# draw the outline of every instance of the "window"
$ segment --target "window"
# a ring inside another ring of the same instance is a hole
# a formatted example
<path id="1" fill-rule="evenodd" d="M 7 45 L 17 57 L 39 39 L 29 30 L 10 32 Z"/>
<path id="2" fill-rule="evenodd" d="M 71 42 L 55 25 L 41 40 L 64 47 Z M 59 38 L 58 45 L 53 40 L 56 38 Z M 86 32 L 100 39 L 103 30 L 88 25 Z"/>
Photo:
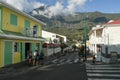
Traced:
<path id="1" fill-rule="evenodd" d="M 19 43 L 15 42 L 14 45 L 14 52 L 18 52 L 19 48 Z"/>
<path id="2" fill-rule="evenodd" d="M 29 36 L 31 33 L 30 25 L 30 21 L 26 20 L 24 22 L 25 32 L 26 36 Z"/>
<path id="3" fill-rule="evenodd" d="M 25 24 L 24 22 L 25 28 L 30 28 L 30 21 L 26 20 L 25 19 Z"/>
<path id="4" fill-rule="evenodd" d="M 17 16 L 13 14 L 10 14 L 10 24 L 17 26 L 18 22 Z"/>
<path id="5" fill-rule="evenodd" d="M 33 37 L 37 37 L 38 31 L 37 32 L 38 28 L 36 24 L 34 27 L 33 25 Z"/>

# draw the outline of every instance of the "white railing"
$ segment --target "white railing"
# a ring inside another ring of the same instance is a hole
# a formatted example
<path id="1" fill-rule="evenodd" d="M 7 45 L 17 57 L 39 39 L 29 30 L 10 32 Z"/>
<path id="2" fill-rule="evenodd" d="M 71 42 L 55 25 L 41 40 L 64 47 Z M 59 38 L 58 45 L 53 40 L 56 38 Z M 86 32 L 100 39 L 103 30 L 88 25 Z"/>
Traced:
<path id="1" fill-rule="evenodd" d="M 61 52 L 61 48 L 60 47 L 58 48 L 43 48 L 43 53 L 44 51 L 45 56 L 48 56 Z"/>
<path id="2" fill-rule="evenodd" d="M 21 29 L 21 33 L 24 35 L 30 37 L 28 36 L 38 37 L 37 31 L 35 35 L 35 32 L 32 31 L 34 31 L 33 28 L 24 28 L 26 29 Z"/>

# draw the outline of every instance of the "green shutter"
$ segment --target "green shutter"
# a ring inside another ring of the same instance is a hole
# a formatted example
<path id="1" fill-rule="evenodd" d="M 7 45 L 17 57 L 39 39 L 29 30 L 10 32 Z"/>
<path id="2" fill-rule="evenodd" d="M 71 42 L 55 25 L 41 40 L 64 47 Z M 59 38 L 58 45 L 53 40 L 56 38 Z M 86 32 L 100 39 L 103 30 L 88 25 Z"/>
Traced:
<path id="1" fill-rule="evenodd" d="M 33 54 L 34 52 L 36 47 L 36 43 L 32 43 L 32 48 L 31 46 L 32 49 Z"/>
<path id="2" fill-rule="evenodd" d="M 0 31 L 2 28 L 2 8 L 0 6 Z"/>
<path id="3" fill-rule="evenodd" d="M 30 22 L 27 20 L 25 20 L 25 25 L 24 23 L 25 27 L 26 28 L 30 28 Z"/>
<path id="4" fill-rule="evenodd" d="M 4 54 L 4 65 L 12 64 L 12 41 L 5 41 Z M 8 47 L 8 45 L 9 45 L 9 46 Z"/>
<path id="5" fill-rule="evenodd" d="M 22 58 L 21 58 L 23 62 L 25 59 L 25 43 L 21 43 L 21 48 L 22 46 L 21 50 L 22 54 Z"/>
<path id="6" fill-rule="evenodd" d="M 13 14 L 10 14 L 10 24 L 17 26 L 18 22 L 17 24 L 18 21 L 17 16 Z"/>

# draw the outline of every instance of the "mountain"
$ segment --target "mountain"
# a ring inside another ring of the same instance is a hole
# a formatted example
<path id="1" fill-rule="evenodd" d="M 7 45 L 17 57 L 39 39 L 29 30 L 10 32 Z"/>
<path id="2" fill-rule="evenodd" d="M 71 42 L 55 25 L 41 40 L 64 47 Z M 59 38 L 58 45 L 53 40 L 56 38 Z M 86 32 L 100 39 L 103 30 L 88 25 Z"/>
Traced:
<path id="1" fill-rule="evenodd" d="M 102 24 L 108 22 L 110 20 L 120 19 L 120 14 L 110 13 L 102 13 L 97 11 L 95 12 L 88 12 L 84 13 L 76 12 L 75 15 L 67 15 L 69 16 L 60 15 L 54 16 L 50 18 L 49 19 L 48 14 L 45 13 L 45 9 L 50 6 L 43 6 L 41 7 L 40 7 L 36 9 L 35 9 L 30 13 L 29 14 L 42 21 L 46 23 L 47 25 L 48 26 L 44 26 L 43 29 L 47 31 L 51 31 L 50 32 L 56 33 L 67 36 L 69 40 L 83 40 L 84 28 L 84 26 L 86 26 L 87 32 L 88 33 L 92 27 L 93 27 L 98 24 Z M 33 15 L 33 12 L 36 12 L 36 15 Z"/>

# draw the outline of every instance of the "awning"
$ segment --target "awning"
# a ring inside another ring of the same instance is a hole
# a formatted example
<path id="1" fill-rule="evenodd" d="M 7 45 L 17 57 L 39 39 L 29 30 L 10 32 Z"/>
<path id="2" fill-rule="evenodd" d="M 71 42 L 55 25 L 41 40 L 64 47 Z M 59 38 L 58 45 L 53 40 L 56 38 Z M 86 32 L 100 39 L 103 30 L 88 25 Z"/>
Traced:
<path id="1" fill-rule="evenodd" d="M 12 39 L 19 40 L 17 39 L 21 40 L 25 40 L 38 41 L 45 41 L 45 38 L 40 37 L 38 38 L 34 38 L 30 37 L 20 36 L 12 35 L 0 34 L 0 38 L 8 39 Z"/>

